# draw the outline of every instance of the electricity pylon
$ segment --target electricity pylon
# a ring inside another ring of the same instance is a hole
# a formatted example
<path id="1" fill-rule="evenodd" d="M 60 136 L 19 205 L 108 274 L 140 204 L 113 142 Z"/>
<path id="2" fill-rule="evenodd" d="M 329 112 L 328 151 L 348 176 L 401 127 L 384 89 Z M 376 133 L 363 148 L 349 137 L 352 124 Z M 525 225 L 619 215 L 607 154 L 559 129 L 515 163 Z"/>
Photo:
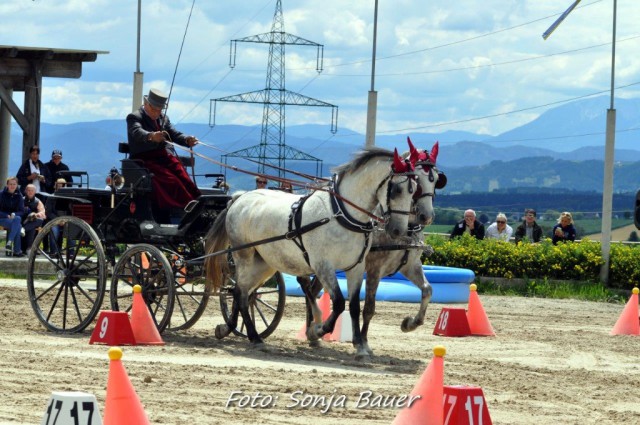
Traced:
<path id="1" fill-rule="evenodd" d="M 222 156 L 226 164 L 228 157 L 256 158 L 259 162 L 258 173 L 265 173 L 265 163 L 277 166 L 278 176 L 283 178 L 287 160 L 316 161 L 316 175 L 320 175 L 322 161 L 297 149 L 287 146 L 285 142 L 285 105 L 332 107 L 331 133 L 335 133 L 337 129 L 337 121 L 338 107 L 334 105 L 290 91 L 285 89 L 285 45 L 292 45 L 315 46 L 317 50 L 316 71 L 322 73 L 323 59 L 323 45 L 284 32 L 284 24 L 281 0 L 277 0 L 271 32 L 246 37 L 241 39 L 231 40 L 230 51 L 230 67 L 235 68 L 237 42 L 262 43 L 269 44 L 269 52 L 266 83 L 265 89 L 210 100 L 210 127 L 215 126 L 215 115 L 218 102 L 233 102 L 263 104 L 263 113 L 261 137 L 260 144 L 233 152 Z"/>

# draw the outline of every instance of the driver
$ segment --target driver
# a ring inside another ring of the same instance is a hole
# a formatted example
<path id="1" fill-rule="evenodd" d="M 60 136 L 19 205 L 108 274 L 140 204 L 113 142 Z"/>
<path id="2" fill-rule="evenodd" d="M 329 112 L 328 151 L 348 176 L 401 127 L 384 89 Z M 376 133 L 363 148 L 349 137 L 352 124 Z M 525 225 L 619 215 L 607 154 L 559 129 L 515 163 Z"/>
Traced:
<path id="1" fill-rule="evenodd" d="M 154 176 L 152 180 L 153 184 L 154 202 L 158 208 L 183 208 L 191 201 L 199 197 L 201 193 L 186 171 L 172 146 L 165 141 L 171 141 L 183 146 L 191 147 L 198 143 L 198 139 L 193 136 L 186 136 L 173 127 L 168 117 L 162 113 L 167 103 L 167 96 L 159 90 L 151 89 L 148 95 L 144 97 L 144 103 L 139 110 L 128 115 L 126 119 L 127 125 L 128 140 L 131 158 L 142 160 L 143 164 Z"/>

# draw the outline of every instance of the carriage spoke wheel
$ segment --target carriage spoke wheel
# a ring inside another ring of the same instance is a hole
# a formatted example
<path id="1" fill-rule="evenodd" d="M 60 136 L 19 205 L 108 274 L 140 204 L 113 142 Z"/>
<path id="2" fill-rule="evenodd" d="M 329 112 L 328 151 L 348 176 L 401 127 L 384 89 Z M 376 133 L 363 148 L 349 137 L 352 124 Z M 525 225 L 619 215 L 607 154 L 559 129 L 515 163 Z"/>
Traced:
<path id="1" fill-rule="evenodd" d="M 199 319 L 205 311 L 211 292 L 211 287 L 206 286 L 206 281 L 203 262 L 195 264 L 187 262 L 182 258 L 175 254 L 170 254 L 169 259 L 174 273 L 175 289 L 174 297 L 175 297 L 173 312 L 167 329 L 174 330 L 182 330 L 191 328 Z"/>
<path id="2" fill-rule="evenodd" d="M 264 339 L 273 333 L 277 327 L 283 315 L 285 306 L 286 294 L 286 290 L 282 273 L 278 272 L 249 296 L 249 309 L 250 315 L 255 325 L 257 333 Z M 235 286 L 235 274 L 233 265 L 230 264 L 230 272 L 226 279 L 226 283 L 224 287 L 220 289 L 220 303 L 222 316 L 227 324 L 231 327 L 230 320 L 234 301 L 233 296 L 233 290 Z M 237 327 L 232 329 L 233 333 L 239 336 L 247 336 L 246 331 L 246 326 L 240 314 L 238 314 Z"/>
<path id="3" fill-rule="evenodd" d="M 82 331 L 92 322 L 100 310 L 104 296 L 106 281 L 106 259 L 102 244 L 95 231 L 84 221 L 76 217 L 67 216 L 56 218 L 43 227 L 34 240 L 28 260 L 27 287 L 31 305 L 39 321 L 48 329 L 55 332 L 69 333 Z"/>
<path id="4" fill-rule="evenodd" d="M 142 296 L 159 331 L 163 332 L 169 323 L 174 305 L 174 278 L 171 265 L 161 250 L 154 246 L 146 244 L 139 244 L 131 247 L 124 252 L 116 264 L 111 281 L 110 300 L 112 310 L 131 312 L 133 300 L 133 285 L 140 285 L 142 289 Z"/>

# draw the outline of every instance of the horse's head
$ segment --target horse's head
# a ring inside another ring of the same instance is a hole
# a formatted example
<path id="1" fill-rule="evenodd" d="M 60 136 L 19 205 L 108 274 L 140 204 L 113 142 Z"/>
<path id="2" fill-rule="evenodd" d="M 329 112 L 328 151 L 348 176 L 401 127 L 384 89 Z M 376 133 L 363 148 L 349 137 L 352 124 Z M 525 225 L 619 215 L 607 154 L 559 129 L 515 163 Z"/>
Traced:
<path id="1" fill-rule="evenodd" d="M 423 225 L 428 225 L 432 223 L 435 217 L 433 205 L 433 199 L 435 195 L 435 190 L 445 188 L 447 179 L 445 174 L 437 169 L 436 164 L 439 148 L 439 143 L 435 142 L 430 152 L 425 150 L 416 149 L 409 138 L 407 138 L 409 146 L 409 159 L 415 166 L 415 174 L 417 178 L 418 187 L 416 192 L 413 197 L 414 201 L 413 208 L 417 223 Z"/>
<path id="2" fill-rule="evenodd" d="M 411 205 L 413 202 L 413 197 L 417 189 L 417 185 L 414 175 L 414 163 L 409 159 L 405 159 L 399 156 L 396 148 L 394 152 L 393 161 L 389 178 L 381 182 L 377 192 L 379 201 L 382 208 L 384 217 L 386 221 L 385 229 L 387 233 L 393 237 L 406 235 L 409 223 L 409 216 L 411 212 Z"/>

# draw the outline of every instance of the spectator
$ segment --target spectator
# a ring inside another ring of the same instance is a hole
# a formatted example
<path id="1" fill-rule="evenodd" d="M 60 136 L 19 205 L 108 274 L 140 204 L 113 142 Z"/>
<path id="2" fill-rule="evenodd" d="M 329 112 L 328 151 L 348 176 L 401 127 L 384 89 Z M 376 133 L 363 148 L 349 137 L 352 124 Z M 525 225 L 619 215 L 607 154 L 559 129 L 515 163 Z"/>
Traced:
<path id="1" fill-rule="evenodd" d="M 36 189 L 36 193 L 41 192 L 45 192 L 49 186 L 53 181 L 48 169 L 39 159 L 40 149 L 38 146 L 32 146 L 30 150 L 30 158 L 25 161 L 19 169 L 16 176 L 19 184 L 21 193 L 25 193 L 26 186 L 29 184 L 33 184 Z"/>
<path id="2" fill-rule="evenodd" d="M 481 222 L 476 219 L 476 214 L 474 210 L 469 209 L 464 212 L 464 219 L 456 224 L 453 229 L 450 236 L 452 238 L 460 236 L 467 233 L 476 238 L 480 240 L 484 238 L 485 234 L 485 230 L 484 226 Z"/>
<path id="3" fill-rule="evenodd" d="M 45 164 L 49 172 L 51 179 L 51 185 L 47 189 L 47 193 L 53 193 L 55 188 L 54 187 L 54 183 L 60 178 L 64 178 L 67 183 L 71 184 L 73 181 L 72 177 L 68 175 L 59 175 L 58 173 L 61 171 L 69 171 L 69 167 L 62 162 L 62 151 L 57 149 L 52 151 L 52 159 Z"/>
<path id="4" fill-rule="evenodd" d="M 61 244 L 60 236 L 63 224 L 51 228 L 51 232 L 48 243 L 49 243 L 49 252 L 54 255 L 58 252 L 58 248 Z M 48 197 L 45 206 L 45 210 L 47 221 L 51 221 L 59 216 L 66 215 L 66 211 L 59 211 L 56 207 L 56 201 L 55 197 Z M 61 188 L 66 186 L 67 182 L 64 178 L 58 178 L 55 183 L 54 190 L 57 191 Z"/>
<path id="5" fill-rule="evenodd" d="M 15 177 L 9 177 L 6 182 L 6 186 L 0 194 L 0 225 L 6 229 L 7 233 L 7 242 L 5 250 L 7 256 L 21 257 L 24 255 L 21 250 L 21 223 L 24 210 L 24 203 L 23 198 L 18 190 L 18 179 Z"/>
<path id="6" fill-rule="evenodd" d="M 285 192 L 292 193 L 293 193 L 293 191 L 292 184 L 288 182 L 281 182 L 280 186 L 280 190 Z"/>
<path id="7" fill-rule="evenodd" d="M 159 211 L 170 208 L 182 209 L 191 201 L 198 198 L 201 194 L 195 183 L 191 179 L 179 159 L 172 144 L 167 142 L 191 148 L 199 142 L 195 136 L 188 136 L 177 130 L 163 112 L 167 106 L 168 96 L 159 90 L 151 89 L 148 95 L 144 97 L 144 104 L 137 110 L 126 117 L 130 158 L 142 160 L 144 166 L 154 175 L 152 182 L 153 187 L 152 198 Z"/>
<path id="8" fill-rule="evenodd" d="M 36 230 L 42 226 L 46 217 L 45 208 L 42 202 L 35 196 L 36 192 L 36 187 L 32 184 L 28 184 L 25 191 L 24 204 L 23 227 L 25 231 L 24 244 L 28 255 L 35 237 Z"/>
<path id="9" fill-rule="evenodd" d="M 527 209 L 525 212 L 525 218 L 522 224 L 517 227 L 515 235 L 515 239 L 516 243 L 520 242 L 526 238 L 529 241 L 535 243 L 539 242 L 542 237 L 542 229 L 536 222 L 536 211 L 533 209 Z"/>
<path id="10" fill-rule="evenodd" d="M 576 230 L 573 223 L 573 219 L 571 213 L 567 212 L 562 212 L 557 220 L 557 224 L 553 227 L 552 234 L 552 242 L 555 246 L 559 241 L 575 241 L 576 235 Z"/>
<path id="11" fill-rule="evenodd" d="M 267 187 L 267 181 L 266 177 L 260 175 L 255 177 L 256 185 L 256 189 L 266 189 Z"/>
<path id="12" fill-rule="evenodd" d="M 505 214 L 499 213 L 496 217 L 496 221 L 487 228 L 485 236 L 487 238 L 500 240 L 508 242 L 512 235 L 513 231 L 512 227 L 507 224 L 507 218 Z"/>

